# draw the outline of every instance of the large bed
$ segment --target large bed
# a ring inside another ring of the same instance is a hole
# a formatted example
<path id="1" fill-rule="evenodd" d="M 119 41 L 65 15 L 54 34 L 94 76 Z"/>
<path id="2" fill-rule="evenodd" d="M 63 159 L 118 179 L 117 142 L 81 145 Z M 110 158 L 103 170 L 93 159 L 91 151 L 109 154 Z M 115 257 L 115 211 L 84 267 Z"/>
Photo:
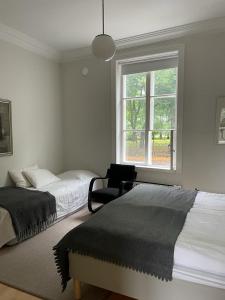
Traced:
<path id="1" fill-rule="evenodd" d="M 57 215 L 56 217 L 57 221 L 70 214 L 78 210 L 87 204 L 88 190 L 89 184 L 91 179 L 97 175 L 89 171 L 83 170 L 71 170 L 58 175 L 60 180 L 51 184 L 42 187 L 37 190 L 44 192 L 48 192 L 55 197 L 56 203 L 56 211 Z M 0 207 L 0 248 L 6 244 L 11 245 L 17 242 L 15 233 L 10 214 L 6 209 Z M 101 182 L 98 182 L 99 187 L 101 186 Z"/>
<path id="2" fill-rule="evenodd" d="M 81 295 L 80 288 L 80 282 L 84 282 L 141 300 L 172 300 L 176 299 L 185 300 L 191 299 L 196 300 L 225 300 L 225 199 L 225 195 L 202 192 L 198 192 L 193 206 L 188 214 L 183 228 L 176 242 L 174 252 L 173 281 L 169 282 L 161 281 L 155 277 L 115 264 L 86 255 L 82 255 L 76 252 L 69 252 L 69 273 L 74 282 L 75 299 L 80 299 Z"/>

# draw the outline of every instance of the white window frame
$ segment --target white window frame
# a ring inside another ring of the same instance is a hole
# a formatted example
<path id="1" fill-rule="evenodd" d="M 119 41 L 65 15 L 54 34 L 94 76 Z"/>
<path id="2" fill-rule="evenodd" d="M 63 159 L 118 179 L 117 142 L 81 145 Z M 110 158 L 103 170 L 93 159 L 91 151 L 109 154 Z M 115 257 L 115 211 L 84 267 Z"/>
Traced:
<path id="1" fill-rule="evenodd" d="M 113 154 L 114 160 L 118 163 L 125 163 L 122 159 L 122 155 L 121 136 L 122 130 L 121 126 L 123 118 L 123 112 L 121 108 L 121 73 L 122 65 L 131 63 L 139 63 L 157 60 L 162 59 L 166 57 L 170 57 L 174 55 L 178 57 L 177 70 L 177 89 L 176 122 L 176 145 L 176 149 L 175 164 L 176 168 L 165 169 L 164 167 L 160 168 L 153 165 L 144 165 L 137 163 L 134 164 L 140 169 L 151 169 L 151 171 L 165 172 L 174 173 L 181 173 L 182 167 L 182 131 L 183 109 L 183 83 L 184 61 L 184 45 L 177 45 L 162 48 L 145 50 L 140 53 L 140 51 L 129 51 L 125 54 L 117 55 L 112 62 L 112 89 L 113 119 L 112 117 L 114 135 L 113 136 L 113 141 L 114 149 Z M 129 164 L 134 162 L 126 162 Z"/>

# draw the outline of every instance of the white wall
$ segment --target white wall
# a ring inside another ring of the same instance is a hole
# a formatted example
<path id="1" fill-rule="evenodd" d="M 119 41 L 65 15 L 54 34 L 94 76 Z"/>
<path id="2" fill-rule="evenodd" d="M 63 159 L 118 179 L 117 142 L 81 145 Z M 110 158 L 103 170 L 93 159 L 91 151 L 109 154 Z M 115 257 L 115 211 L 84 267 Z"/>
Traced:
<path id="1" fill-rule="evenodd" d="M 215 120 L 216 98 L 221 95 L 225 95 L 225 33 L 210 33 L 209 35 L 201 34 L 140 48 L 140 52 L 144 49 L 160 46 L 166 46 L 181 43 L 185 45 L 184 74 L 184 100 L 183 123 L 183 161 L 182 174 L 175 174 L 161 173 L 154 171 L 147 171 L 139 172 L 139 178 L 147 180 L 156 180 L 160 182 L 169 182 L 182 184 L 187 187 L 196 187 L 210 191 L 225 191 L 225 146 L 215 144 Z M 113 153 L 113 145 L 112 141 L 114 133 L 112 129 L 112 114 L 110 94 L 110 65 L 98 62 L 94 57 L 64 64 L 63 68 L 64 88 L 64 106 L 65 130 L 64 134 L 65 148 L 65 168 L 87 168 L 103 174 L 110 162 L 114 160 Z M 89 67 L 89 74 L 86 78 L 82 77 L 80 71 L 83 66 Z"/>
<path id="2" fill-rule="evenodd" d="M 64 147 L 65 169 L 89 169 L 102 174 L 105 172 L 107 166 L 111 160 L 112 154 L 112 141 L 111 118 L 110 89 L 110 63 L 106 64 L 90 58 L 71 63 L 63 64 L 64 109 Z M 89 68 L 89 72 L 87 77 L 81 76 L 81 71 L 84 66 Z"/>
<path id="3" fill-rule="evenodd" d="M 194 186 L 208 190 L 219 191 L 225 191 L 225 146 L 216 144 L 215 115 L 216 117 L 216 99 L 218 96 L 225 95 L 225 34 L 221 33 L 206 37 L 199 37 L 197 36 L 187 40 L 185 66 L 185 90 L 184 113 L 183 144 L 183 183 L 188 186 Z"/>
<path id="4" fill-rule="evenodd" d="M 0 186 L 10 183 L 7 174 L 9 169 L 27 166 L 37 162 L 41 167 L 48 168 L 56 173 L 62 170 L 62 118 L 61 77 L 59 64 L 32 53 L 21 48 L 5 42 L 0 41 L 0 98 L 8 99 L 12 101 L 13 148 L 13 156 L 4 157 L 0 157 Z"/>

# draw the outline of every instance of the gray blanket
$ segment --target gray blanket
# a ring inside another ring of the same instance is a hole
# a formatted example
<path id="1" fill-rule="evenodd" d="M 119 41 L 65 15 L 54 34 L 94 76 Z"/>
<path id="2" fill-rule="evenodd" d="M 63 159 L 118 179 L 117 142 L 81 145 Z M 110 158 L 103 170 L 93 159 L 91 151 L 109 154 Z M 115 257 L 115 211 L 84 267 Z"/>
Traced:
<path id="1" fill-rule="evenodd" d="M 0 188 L 0 206 L 6 209 L 10 214 L 15 232 L 16 236 L 18 242 L 30 237 L 40 232 L 53 223 L 56 217 L 56 202 L 54 196 L 47 192 L 34 191 L 21 188 L 9 187 Z"/>
<path id="2" fill-rule="evenodd" d="M 192 206 L 197 192 L 182 189 L 178 187 L 170 187 L 150 184 L 142 185 L 137 186 L 128 193 L 104 206 L 101 210 L 84 223 L 70 231 L 54 248 L 55 259 L 57 267 L 62 279 L 63 290 L 65 289 L 69 276 L 68 253 L 70 251 L 89 256 L 106 261 L 157 277 L 163 280 L 172 280 L 172 276 L 174 253 L 174 249 L 177 238 L 183 227 L 188 212 Z"/>

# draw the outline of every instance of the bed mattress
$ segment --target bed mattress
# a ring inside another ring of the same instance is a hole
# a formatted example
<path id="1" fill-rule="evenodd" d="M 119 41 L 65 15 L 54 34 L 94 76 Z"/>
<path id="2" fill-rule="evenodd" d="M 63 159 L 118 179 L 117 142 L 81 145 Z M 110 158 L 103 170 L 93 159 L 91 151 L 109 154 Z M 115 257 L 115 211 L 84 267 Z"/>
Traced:
<path id="1" fill-rule="evenodd" d="M 56 198 L 56 202 L 57 220 L 79 209 L 87 204 L 88 192 L 89 185 L 91 178 L 98 176 L 90 171 L 82 170 L 73 170 L 57 175 L 61 180 L 48 185 L 38 189 L 43 192 L 48 191 Z M 14 243 L 16 238 L 11 219 L 10 215 L 6 209 L 0 208 L 0 247 L 8 243 L 10 244 Z M 101 181 L 96 181 L 96 184 L 94 188 L 101 188 Z"/>

